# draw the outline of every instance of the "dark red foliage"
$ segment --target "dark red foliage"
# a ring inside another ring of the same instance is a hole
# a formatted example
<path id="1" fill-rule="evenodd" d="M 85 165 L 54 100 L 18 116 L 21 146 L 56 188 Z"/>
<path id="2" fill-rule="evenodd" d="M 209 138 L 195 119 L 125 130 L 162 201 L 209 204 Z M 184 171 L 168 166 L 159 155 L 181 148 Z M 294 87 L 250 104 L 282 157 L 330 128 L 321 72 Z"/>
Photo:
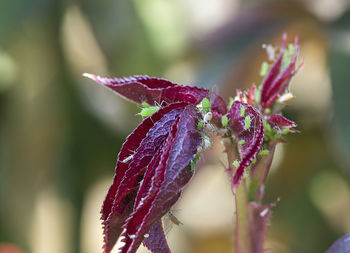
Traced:
<path id="1" fill-rule="evenodd" d="M 170 252 L 166 241 L 161 223 L 161 217 L 166 214 L 179 198 L 184 187 L 193 175 L 189 165 L 196 155 L 199 148 L 202 144 L 202 134 L 197 128 L 197 124 L 203 116 L 202 112 L 196 107 L 205 97 L 209 98 L 214 121 L 227 113 L 226 105 L 222 98 L 208 90 L 196 87 L 177 85 L 164 79 L 141 76 L 120 79 L 118 78 L 111 79 L 89 74 L 84 75 L 105 86 L 132 101 L 138 103 L 146 102 L 151 105 L 161 105 L 160 109 L 142 122 L 126 140 L 118 156 L 113 182 L 108 192 L 101 211 L 104 228 L 105 253 L 109 253 L 120 236 L 125 244 L 121 249 L 122 253 L 134 253 L 142 242 L 153 252 Z M 238 185 L 246 168 L 258 152 L 264 135 L 262 120 L 259 113 L 250 105 L 236 101 L 228 114 L 231 129 L 238 142 L 244 140 L 244 144 L 240 145 L 241 160 L 233 178 L 234 187 Z M 249 129 L 244 129 L 246 115 L 250 117 Z M 242 105 L 246 111 L 244 117 L 240 115 Z"/>
<path id="2" fill-rule="evenodd" d="M 196 126 L 202 115 L 195 105 L 199 104 L 205 96 L 211 100 L 211 110 L 219 117 L 226 112 L 226 104 L 219 96 L 204 89 L 188 86 L 181 86 L 159 78 L 153 78 L 146 76 L 137 76 L 129 78 L 115 79 L 102 78 L 95 75 L 86 74 L 86 76 L 105 86 L 132 101 L 138 103 L 146 102 L 151 105 L 161 105 L 160 109 L 148 118 L 144 119 L 141 123 L 126 140 L 118 156 L 113 182 L 108 192 L 101 211 L 104 228 L 104 249 L 106 253 L 110 252 L 120 236 L 125 244 L 120 250 L 124 253 L 135 252 L 142 242 L 153 252 L 171 252 L 166 241 L 161 223 L 161 217 L 166 214 L 179 198 L 184 187 L 193 175 L 189 165 L 196 155 L 198 149 L 202 144 L 202 135 Z"/>
<path id="3" fill-rule="evenodd" d="M 104 253 L 110 253 L 119 237 L 124 244 L 119 251 L 123 253 L 135 253 L 142 242 L 149 250 L 155 253 L 170 252 L 163 230 L 161 219 L 178 200 L 185 186 L 194 174 L 190 166 L 194 160 L 198 159 L 197 153 L 203 149 L 203 135 L 211 136 L 206 131 L 211 128 L 212 134 L 216 131 L 216 127 L 226 127 L 227 123 L 238 145 L 239 159 L 236 163 L 237 167 L 232 178 L 232 186 L 234 191 L 239 184 L 247 168 L 258 154 L 264 139 L 264 129 L 263 118 L 269 123 L 279 129 L 296 127 L 295 123 L 277 114 L 268 115 L 265 109 L 273 105 L 277 98 L 285 92 L 291 78 L 296 72 L 295 68 L 298 51 L 298 41 L 295 42 L 295 51 L 289 64 L 282 70 L 282 65 L 286 44 L 284 36 L 281 52 L 264 80 L 261 91 L 260 105 L 255 95 L 257 89 L 254 85 L 250 91 L 237 91 L 238 101 L 234 101 L 228 113 L 226 104 L 220 96 L 206 89 L 193 86 L 179 85 L 164 79 L 145 76 L 138 76 L 123 78 L 105 78 L 90 74 L 83 75 L 110 89 L 127 99 L 139 104 L 146 102 L 151 105 L 156 105 L 161 108 L 152 115 L 142 121 L 140 125 L 128 136 L 119 153 L 112 184 L 104 201 L 101 212 L 104 228 Z M 264 211 L 263 207 L 257 206 L 251 215 L 255 220 Z M 210 102 L 210 109 L 196 106 L 205 98 L 209 98 Z M 260 220 L 257 226 L 264 227 L 268 218 Z"/>
<path id="4" fill-rule="evenodd" d="M 158 104 L 160 105 L 177 102 L 186 102 L 192 104 L 196 104 L 200 103 L 202 99 L 206 97 L 210 99 L 212 107 L 212 110 L 222 115 L 227 113 L 226 104 L 222 98 L 216 94 L 205 89 L 194 86 L 181 85 L 175 84 L 165 79 L 139 75 L 131 77 L 119 78 L 105 78 L 91 74 L 83 74 L 87 77 L 111 89 L 120 95 L 136 103 L 140 104 L 145 101 L 151 105 Z"/>
<path id="5" fill-rule="evenodd" d="M 197 153 L 197 149 L 202 143 L 202 138 L 200 133 L 196 128 L 199 117 L 194 106 L 183 103 L 175 103 L 164 107 L 150 117 L 145 119 L 126 140 L 119 155 L 114 179 L 103 205 L 102 212 L 102 219 L 104 220 L 105 252 L 110 252 L 122 232 L 125 244 L 121 252 L 135 252 L 143 240 L 146 233 L 148 233 L 145 243 L 149 248 L 153 247 L 154 252 L 165 252 L 168 247 L 162 230 L 159 226 L 160 218 L 167 213 L 180 196 L 182 190 L 193 174 L 189 167 L 190 162 Z M 148 243 L 157 239 L 159 243 L 157 247 Z"/>
<path id="6" fill-rule="evenodd" d="M 261 99 L 260 101 L 261 105 L 264 109 L 269 107 L 275 102 L 277 98 L 285 92 L 288 87 L 289 83 L 291 79 L 303 64 L 302 62 L 296 70 L 297 57 L 299 53 L 299 43 L 297 38 L 295 39 L 294 48 L 294 52 L 290 62 L 283 70 L 282 65 L 283 60 L 286 49 L 286 39 L 287 37 L 285 33 L 283 36 L 282 45 L 279 56 L 272 66 L 270 70 L 266 76 L 264 81 L 262 85 L 261 95 Z"/>
<path id="7" fill-rule="evenodd" d="M 162 216 L 166 214 L 175 203 L 179 197 L 183 188 L 188 182 L 192 176 L 193 172 L 189 167 L 189 164 L 197 152 L 198 147 L 202 144 L 202 136 L 196 128 L 196 123 L 198 119 L 193 106 L 188 106 L 178 118 L 176 122 L 173 126 L 162 148 L 158 151 L 155 159 L 157 162 L 151 163 L 147 170 L 143 181 L 140 187 L 133 212 L 127 220 L 124 226 L 125 230 L 123 233 L 125 245 L 120 252 L 135 252 L 154 223 L 159 221 Z M 162 235 L 150 233 L 147 240 L 154 240 Z"/>
<path id="8" fill-rule="evenodd" d="M 158 221 L 154 222 L 154 223 L 151 227 L 148 233 L 148 237 L 144 237 L 143 244 L 152 252 L 156 252 L 169 253 L 171 252 L 166 240 L 162 225 L 160 218 Z"/>
<path id="9" fill-rule="evenodd" d="M 235 101 L 232 106 L 228 114 L 229 124 L 233 134 L 234 135 L 239 146 L 240 157 L 239 166 L 237 167 L 233 177 L 232 182 L 234 188 L 238 186 L 243 176 L 246 169 L 250 164 L 257 154 L 262 144 L 264 136 L 264 128 L 262 120 L 260 113 L 251 106 L 243 102 Z M 246 117 L 250 118 L 249 126 L 247 129 Z M 240 109 L 243 107 L 245 109 Z"/>
<path id="10" fill-rule="evenodd" d="M 175 103 L 164 107 L 142 122 L 127 139 L 123 145 L 118 157 L 118 161 L 116 166 L 114 179 L 112 185 L 109 190 L 102 208 L 102 219 L 103 219 L 106 249 L 111 249 L 122 231 L 121 227 L 132 211 L 132 207 L 136 196 L 139 182 L 142 178 L 145 168 L 153 157 L 155 152 L 162 145 L 175 121 L 176 117 L 185 109 L 186 103 Z"/>
<path id="11" fill-rule="evenodd" d="M 295 127 L 297 126 L 296 123 L 286 118 L 281 115 L 275 114 L 273 114 L 269 116 L 269 121 L 271 124 L 279 129 L 282 129 L 288 127 Z"/>

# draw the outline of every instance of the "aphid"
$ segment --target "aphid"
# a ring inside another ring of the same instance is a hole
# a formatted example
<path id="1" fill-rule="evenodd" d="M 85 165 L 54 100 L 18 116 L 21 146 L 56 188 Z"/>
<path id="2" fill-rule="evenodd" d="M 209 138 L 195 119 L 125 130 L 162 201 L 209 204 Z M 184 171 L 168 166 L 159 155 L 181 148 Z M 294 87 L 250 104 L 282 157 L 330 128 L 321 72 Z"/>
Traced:
<path id="1" fill-rule="evenodd" d="M 294 53 L 294 49 L 295 50 L 294 44 L 289 44 L 288 47 L 288 53 L 291 55 L 295 54 Z"/>
<path id="2" fill-rule="evenodd" d="M 144 237 L 144 238 L 148 238 L 149 236 L 149 234 L 145 234 Z"/>
<path id="3" fill-rule="evenodd" d="M 152 115 L 154 113 L 158 111 L 160 107 L 158 106 L 150 106 L 148 107 L 142 108 L 140 112 L 141 113 L 137 113 L 143 117 L 147 117 Z"/>
<path id="4" fill-rule="evenodd" d="M 254 95 L 256 103 L 258 103 L 259 105 L 261 98 L 261 88 L 259 87 L 255 89 L 255 91 Z"/>
<path id="5" fill-rule="evenodd" d="M 255 164 L 256 162 L 256 157 L 254 157 L 252 161 L 252 164 Z"/>
<path id="6" fill-rule="evenodd" d="M 267 74 L 269 66 L 267 62 L 264 61 L 261 66 L 260 72 L 260 76 L 265 76 Z"/>
<path id="7" fill-rule="evenodd" d="M 249 115 L 247 115 L 244 120 L 244 129 L 246 130 L 250 128 L 251 123 L 251 119 Z"/>
<path id="8" fill-rule="evenodd" d="M 286 68 L 291 62 L 292 55 L 294 54 L 294 45 L 289 43 L 288 48 L 284 53 L 283 57 L 282 70 Z"/>
<path id="9" fill-rule="evenodd" d="M 233 163 L 233 165 L 236 169 L 237 168 L 239 167 L 239 163 L 236 159 Z"/>
<path id="10" fill-rule="evenodd" d="M 240 116 L 243 117 L 244 117 L 245 113 L 245 108 L 246 107 L 242 106 L 240 108 Z"/>
<path id="11" fill-rule="evenodd" d="M 201 102 L 202 107 L 204 111 L 208 113 L 210 110 L 211 104 L 208 98 L 203 98 L 203 100 Z"/>
<path id="12" fill-rule="evenodd" d="M 261 155 L 268 155 L 270 151 L 266 149 L 262 150 L 258 153 Z"/>
<path id="13" fill-rule="evenodd" d="M 197 130 L 201 130 L 203 126 L 203 122 L 199 121 L 197 124 Z"/>
<path id="14" fill-rule="evenodd" d="M 241 145 L 245 144 L 245 140 L 243 139 L 239 141 L 238 144 Z"/>
<path id="15" fill-rule="evenodd" d="M 225 115 L 221 117 L 221 123 L 223 127 L 226 127 L 228 124 L 228 119 L 226 115 Z"/>

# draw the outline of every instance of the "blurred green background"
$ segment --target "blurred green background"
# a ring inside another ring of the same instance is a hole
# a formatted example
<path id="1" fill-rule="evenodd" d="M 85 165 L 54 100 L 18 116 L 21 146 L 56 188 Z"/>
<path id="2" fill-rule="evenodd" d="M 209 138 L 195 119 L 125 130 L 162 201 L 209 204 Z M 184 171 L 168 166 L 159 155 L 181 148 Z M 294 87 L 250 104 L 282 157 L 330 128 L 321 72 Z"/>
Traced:
<path id="1" fill-rule="evenodd" d="M 75 1 L 53 0 L 1 0 L 0 6 L 0 252 L 20 252 L 13 247 L 29 253 L 50 253 L 101 252 L 102 234 L 99 218 L 99 211 L 102 201 L 112 179 L 117 154 L 124 139 L 140 121 L 137 107 L 81 76 L 83 72 L 119 77 L 140 74 L 165 77 L 177 83 L 194 84 L 215 90 L 226 98 L 234 95 L 236 88 L 245 88 L 262 81 L 259 72 L 261 64 L 267 57 L 263 44 L 279 45 L 282 33 L 287 31 L 290 42 L 296 34 L 301 40 L 301 53 L 306 65 L 292 83 L 291 90 L 295 96 L 284 113 L 298 123 L 301 133 L 289 136 L 287 145 L 279 146 L 266 188 L 265 202 L 271 202 L 280 197 L 281 201 L 274 207 L 266 245 L 267 252 L 323 252 L 340 236 L 350 231 L 350 98 L 350 4 L 348 0 L 269 1 L 239 0 L 131 0 L 85 0 Z M 185 225 L 167 229 L 171 248 L 176 252 L 231 252 L 233 225 L 233 201 L 228 180 L 220 163 L 224 158 L 220 155 L 221 147 L 215 146 L 207 165 L 197 173 L 174 212 Z"/>

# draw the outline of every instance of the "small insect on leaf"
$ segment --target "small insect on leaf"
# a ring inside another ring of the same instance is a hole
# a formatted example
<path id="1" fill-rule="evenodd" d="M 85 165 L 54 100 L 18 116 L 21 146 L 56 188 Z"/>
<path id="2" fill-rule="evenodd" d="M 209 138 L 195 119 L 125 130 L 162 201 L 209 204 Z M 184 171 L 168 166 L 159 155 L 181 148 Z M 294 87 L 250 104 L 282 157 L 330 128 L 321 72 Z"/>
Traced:
<path id="1" fill-rule="evenodd" d="M 246 130 L 250 128 L 251 123 L 251 119 L 249 115 L 247 115 L 244 120 L 244 129 Z"/>
<path id="2" fill-rule="evenodd" d="M 228 124 L 228 119 L 226 115 L 225 115 L 221 117 L 221 123 L 223 127 L 226 127 Z"/>
<path id="3" fill-rule="evenodd" d="M 264 61 L 261 66 L 260 72 L 260 76 L 265 76 L 267 74 L 269 66 L 267 62 Z"/>
<path id="4" fill-rule="evenodd" d="M 259 154 L 264 156 L 268 155 L 270 151 L 266 149 L 262 150 L 261 150 Z"/>
<path id="5" fill-rule="evenodd" d="M 258 103 L 259 105 L 261 98 L 261 87 L 259 87 L 255 89 L 255 91 L 254 95 L 256 103 Z"/>
<path id="6" fill-rule="evenodd" d="M 290 64 L 292 59 L 292 55 L 294 54 L 295 49 L 293 44 L 289 44 L 288 46 L 288 50 L 285 51 L 283 56 L 282 69 L 284 69 Z"/>
<path id="7" fill-rule="evenodd" d="M 245 108 L 246 107 L 242 106 L 240 108 L 240 116 L 243 117 L 244 117 L 245 113 Z"/>
<path id="8" fill-rule="evenodd" d="M 196 129 L 197 127 L 197 130 L 201 130 L 203 126 L 203 122 L 198 122 L 197 125 Z"/>
<path id="9" fill-rule="evenodd" d="M 204 111 L 208 113 L 210 110 L 211 104 L 208 98 L 203 98 L 203 100 L 201 102 L 202 107 Z"/>
<path id="10" fill-rule="evenodd" d="M 252 164 L 255 164 L 256 162 L 256 157 L 254 157 L 252 161 Z"/>
<path id="11" fill-rule="evenodd" d="M 294 50 L 295 50 L 294 44 L 289 44 L 288 47 L 288 51 L 290 55 L 293 55 L 294 54 Z"/>
<path id="12" fill-rule="evenodd" d="M 151 106 L 143 108 L 142 109 L 138 114 L 142 116 L 142 117 L 146 117 L 150 116 L 154 113 L 159 110 L 160 107 L 158 106 Z"/>
<path id="13" fill-rule="evenodd" d="M 239 167 L 239 163 L 236 159 L 233 163 L 233 166 L 237 168 Z"/>
<path id="14" fill-rule="evenodd" d="M 238 142 L 239 145 L 243 145 L 245 142 L 245 140 L 243 139 Z"/>

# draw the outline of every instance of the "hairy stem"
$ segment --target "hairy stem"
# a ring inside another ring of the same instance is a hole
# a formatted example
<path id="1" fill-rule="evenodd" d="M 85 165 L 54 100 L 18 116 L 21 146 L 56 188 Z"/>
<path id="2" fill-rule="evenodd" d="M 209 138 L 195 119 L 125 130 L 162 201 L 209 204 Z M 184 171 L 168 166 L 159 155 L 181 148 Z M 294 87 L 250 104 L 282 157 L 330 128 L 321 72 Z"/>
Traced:
<path id="1" fill-rule="evenodd" d="M 236 190 L 235 197 L 235 219 L 234 244 L 234 253 L 252 253 L 250 232 L 249 219 L 248 200 L 246 183 L 244 179 Z M 235 168 L 233 165 L 234 160 L 237 158 L 238 154 L 237 146 L 232 139 L 227 138 L 224 144 L 227 155 L 228 165 L 228 172 L 232 178 Z"/>
<path id="2" fill-rule="evenodd" d="M 236 211 L 236 218 L 234 244 L 234 253 L 253 253 L 252 241 L 251 235 L 251 231 L 249 221 L 250 221 L 249 216 L 250 210 L 249 212 L 249 207 L 247 199 L 247 188 L 244 180 L 239 186 L 236 193 L 235 197 Z"/>
<path id="3" fill-rule="evenodd" d="M 260 205 L 264 194 L 264 186 L 272 161 L 277 142 L 273 142 L 268 146 L 269 154 L 262 156 L 260 156 L 250 172 L 250 179 L 248 180 L 243 179 L 241 183 L 238 187 L 235 193 L 235 212 L 234 251 L 236 253 L 262 253 L 266 236 L 268 222 L 271 214 L 269 209 L 271 205 Z M 228 171 L 231 177 L 235 171 L 235 167 L 233 166 L 233 162 L 239 154 L 236 145 L 232 139 L 227 139 L 224 143 L 227 155 L 228 163 Z"/>
<path id="4" fill-rule="evenodd" d="M 268 155 L 260 156 L 256 163 L 252 168 L 250 174 L 249 186 L 248 195 L 249 201 L 254 201 L 257 203 L 261 203 L 264 195 L 265 182 L 272 163 L 273 155 L 274 157 L 275 148 L 277 143 L 275 142 L 274 142 L 268 146 L 267 150 L 269 151 Z"/>

